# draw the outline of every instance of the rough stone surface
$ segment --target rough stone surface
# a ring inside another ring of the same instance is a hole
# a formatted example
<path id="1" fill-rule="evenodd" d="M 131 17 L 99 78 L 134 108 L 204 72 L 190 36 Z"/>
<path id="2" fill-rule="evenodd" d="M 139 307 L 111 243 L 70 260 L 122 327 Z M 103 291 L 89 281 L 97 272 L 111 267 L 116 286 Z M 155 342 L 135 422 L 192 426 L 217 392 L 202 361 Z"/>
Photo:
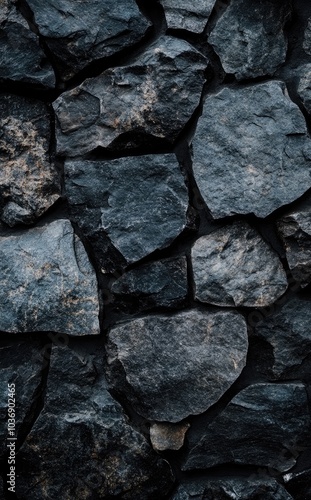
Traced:
<path id="1" fill-rule="evenodd" d="M 207 65 L 206 58 L 185 41 L 169 37 L 162 37 L 134 62 L 129 65 L 106 70 L 98 77 L 89 79 L 74 89 L 64 93 L 53 103 L 57 118 L 57 140 L 59 153 L 76 156 L 86 153 L 100 146 L 104 148 L 115 149 L 130 148 L 144 144 L 149 148 L 151 139 L 173 143 L 192 115 L 199 103 L 204 81 L 204 71 Z"/>
<path id="2" fill-rule="evenodd" d="M 57 173 L 50 160 L 49 153 L 49 145 L 51 133 L 50 126 L 50 116 L 47 106 L 39 101 L 6 94 L 0 96 L 0 165 L 1 169 L 0 188 L 0 217 L 6 224 L 13 226 L 19 223 L 31 223 L 48 209 L 60 197 L 60 181 Z"/>
<path id="3" fill-rule="evenodd" d="M 278 227 L 279 233 L 283 241 L 286 252 L 286 257 L 294 279 L 303 287 L 307 286 L 311 281 L 311 204 L 309 203 L 303 207 L 282 217 L 278 222 Z"/>
<path id="4" fill-rule="evenodd" d="M 305 30 L 304 35 L 303 48 L 305 52 L 309 55 L 311 55 L 311 18 L 309 18 Z"/>
<path id="5" fill-rule="evenodd" d="M 299 75 L 298 94 L 300 97 L 308 113 L 311 113 L 311 64 L 307 64 L 299 68 Z"/>
<path id="6" fill-rule="evenodd" d="M 39 0 L 26 0 L 34 15 L 34 21 L 56 59 L 61 70 L 62 76 L 66 79 L 71 77 L 89 63 L 105 57 L 115 55 L 125 48 L 132 46 L 143 38 L 150 24 L 139 11 L 136 2 L 129 0 L 123 0 L 119 2 L 112 0 L 78 0 L 49 0 L 43 3 Z"/>
<path id="7" fill-rule="evenodd" d="M 175 494 L 173 495 L 172 500 L 261 500 L 292 500 L 293 497 L 274 479 L 267 477 L 263 479 L 254 479 L 249 477 L 241 478 L 225 478 L 220 478 L 189 481 L 181 484 Z"/>
<path id="8" fill-rule="evenodd" d="M 187 423 L 176 424 L 164 423 L 155 423 L 151 425 L 150 430 L 150 437 L 153 448 L 157 451 L 174 450 L 178 450 L 182 447 L 184 443 L 185 435 L 191 424 Z"/>
<path id="9" fill-rule="evenodd" d="M 23 17 L 16 9 L 16 1 L 12 0 L 1 0 L 0 23 L 0 80 L 8 80 L 34 84 L 38 84 L 49 87 L 53 87 L 55 83 L 55 76 L 51 65 L 39 44 L 39 38 L 32 32 L 31 32 L 27 23 Z"/>
<path id="10" fill-rule="evenodd" d="M 200 301 L 222 306 L 232 306 L 261 307 L 271 304 L 287 290 L 287 281 L 286 274 L 276 253 L 264 241 L 259 234 L 246 223 L 240 221 L 219 229 L 208 235 L 198 239 L 192 248 L 192 261 L 195 284 L 195 297 Z"/>
<path id="11" fill-rule="evenodd" d="M 161 0 L 161 3 L 164 9 L 168 28 L 175 29 L 182 29 L 200 34 L 204 29 L 214 6 L 217 0 L 204 0 L 206 1 L 198 0 Z"/>
<path id="12" fill-rule="evenodd" d="M 293 201 L 302 195 L 311 185 L 311 143 L 306 134 L 306 126 L 304 118 L 298 107 L 284 94 L 285 88 L 281 82 L 273 81 L 242 88 L 225 88 L 218 93 L 207 98 L 193 142 L 194 156 L 194 173 L 200 191 L 212 214 L 216 218 L 237 214 L 253 213 L 260 217 L 265 217 L 278 208 Z"/>
<path id="13" fill-rule="evenodd" d="M 279 471 L 287 471 L 296 463 L 297 453 L 289 451 L 294 447 L 303 444 L 309 439 L 310 420 L 307 395 L 305 386 L 299 383 L 285 384 L 269 384 L 261 383 L 252 385 L 241 391 L 229 404 L 225 409 L 208 427 L 199 443 L 191 450 L 184 467 L 185 470 L 206 468 L 226 463 L 244 464 L 270 467 Z"/>
<path id="14" fill-rule="evenodd" d="M 245 364 L 247 349 L 247 337 L 245 320 L 239 314 L 231 312 L 202 312 L 191 309 L 172 316 L 152 315 L 130 321 L 113 327 L 109 333 L 108 354 L 109 373 L 112 385 L 117 383 L 115 372 L 121 364 L 131 389 L 126 394 L 138 412 L 148 418 L 160 421 L 177 422 L 192 414 L 202 413 L 218 400 L 240 374 Z"/>
<path id="15" fill-rule="evenodd" d="M 65 184 L 73 218 L 87 234 L 102 232 L 107 234 L 115 248 L 123 255 L 127 262 L 131 263 L 140 259 L 159 248 L 163 248 L 169 245 L 182 231 L 186 226 L 187 221 L 188 195 L 183 176 L 174 154 L 166 155 L 151 155 L 122 158 L 111 161 L 83 161 L 77 160 L 67 161 L 65 165 Z"/>
<path id="16" fill-rule="evenodd" d="M 187 269 L 187 262 L 186 257 L 182 256 L 181 257 L 165 259 L 143 265 L 128 272 L 115 281 L 111 289 L 115 299 L 122 303 L 123 308 L 136 308 L 142 310 L 146 310 L 155 307 L 174 307 L 184 304 L 188 294 Z"/>
<path id="17" fill-rule="evenodd" d="M 98 313 L 99 309 L 96 276 L 81 242 L 74 233 L 69 220 L 58 220 L 46 225 L 4 236 L 0 236 L 0 277 L 1 281 L 0 296 L 0 330 L 10 332 L 51 331 L 65 333 L 71 335 L 90 335 L 99 333 Z"/>
<path id="18" fill-rule="evenodd" d="M 90 357 L 75 352 L 66 347 L 53 347 L 44 408 L 36 421 L 19 453 L 19 479 L 17 483 L 17 495 L 21 494 L 25 500 L 91 498 L 116 498 L 149 500 L 157 493 L 163 497 L 171 485 L 172 480 L 169 464 L 155 454 L 144 438 L 130 426 L 119 404 L 114 401 L 106 389 L 105 385 Z"/>
<path id="19" fill-rule="evenodd" d="M 309 301 L 302 300 L 294 298 L 287 303 L 277 312 L 257 324 L 255 330 L 255 335 L 260 337 L 267 341 L 273 348 L 273 356 L 274 360 L 271 368 L 273 377 L 277 378 L 286 376 L 289 370 L 302 364 L 303 360 L 311 353 L 311 307 Z"/>
<path id="20" fill-rule="evenodd" d="M 272 75 L 286 59 L 287 43 L 283 30 L 284 25 L 290 14 L 290 2 L 286 0 L 260 0 L 232 0 L 226 11 L 218 21 L 210 36 L 209 41 L 219 56 L 224 69 L 227 73 L 234 74 L 238 80 L 268 75 Z"/>

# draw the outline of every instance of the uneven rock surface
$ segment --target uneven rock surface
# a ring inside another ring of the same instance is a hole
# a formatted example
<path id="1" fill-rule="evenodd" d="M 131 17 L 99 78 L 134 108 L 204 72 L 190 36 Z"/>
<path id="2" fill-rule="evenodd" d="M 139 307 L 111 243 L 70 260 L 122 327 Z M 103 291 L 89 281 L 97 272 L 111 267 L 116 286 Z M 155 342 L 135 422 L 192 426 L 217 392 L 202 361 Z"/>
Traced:
<path id="1" fill-rule="evenodd" d="M 98 317 L 99 309 L 96 276 L 81 242 L 74 233 L 69 220 L 58 220 L 46 225 L 0 237 L 0 277 L 2 285 L 0 289 L 0 330 L 10 332 L 51 331 L 65 333 L 71 335 L 90 335 L 99 333 L 99 326 Z"/>
<path id="2" fill-rule="evenodd" d="M 7 94 L 1 94 L 0 99 L 0 126 L 1 130 L 0 139 L 0 163 L 1 167 L 0 190 L 0 216 L 3 221 L 10 226 L 22 223 L 28 224 L 33 222 L 49 208 L 53 205 L 60 195 L 60 182 L 59 177 L 50 159 L 49 153 L 51 133 L 49 111 L 46 105 L 39 101 Z"/>
<path id="3" fill-rule="evenodd" d="M 113 327 L 109 334 L 108 357 L 110 381 L 114 386 L 118 383 L 116 375 L 121 364 L 130 388 L 126 393 L 137 412 L 146 417 L 160 421 L 178 422 L 190 415 L 202 413 L 219 399 L 240 374 L 245 364 L 247 349 L 246 325 L 243 317 L 238 314 L 230 312 L 202 312 L 195 310 L 180 312 L 172 316 L 156 315 L 132 320 Z"/>
<path id="4" fill-rule="evenodd" d="M 267 75 L 272 75 L 286 59 L 287 43 L 283 28 L 291 13 L 289 0 L 277 0 L 272 2 L 268 0 L 232 0 L 224 14 L 220 18 L 211 33 L 209 41 L 219 56 L 224 69 L 228 73 L 233 74 L 239 80 Z"/>
<path id="5" fill-rule="evenodd" d="M 26 0 L 33 14 L 35 24 L 43 37 L 57 62 L 64 79 L 71 77 L 90 63 L 99 59 L 117 54 L 125 48 L 132 46 L 143 38 L 150 24 L 139 11 L 136 2 L 129 0 L 124 0 L 117 2 L 110 0 L 103 2 L 99 0 L 62 0 L 49 0 L 43 3 L 39 0 Z"/>
<path id="6" fill-rule="evenodd" d="M 311 55 L 311 18 L 309 18 L 305 30 L 304 35 L 303 48 L 305 52 L 309 55 Z"/>
<path id="7" fill-rule="evenodd" d="M 164 423 L 155 423 L 151 425 L 150 430 L 150 437 L 153 448 L 157 451 L 174 450 L 179 450 L 183 446 L 186 433 L 191 424 L 187 423 L 176 424 Z"/>
<path id="8" fill-rule="evenodd" d="M 198 239 L 192 247 L 192 262 L 195 285 L 195 297 L 200 301 L 222 306 L 232 306 L 261 307 L 271 304 L 287 290 L 287 281 L 285 272 L 277 255 L 260 236 L 260 235 L 245 222 L 240 221 L 224 227 Z"/>
<path id="9" fill-rule="evenodd" d="M 236 395 L 224 410 L 208 427 L 199 443 L 191 450 L 184 466 L 184 470 L 200 469 L 228 463 L 267 466 L 280 471 L 288 471 L 296 462 L 297 455 L 290 452 L 290 447 L 304 445 L 310 433 L 310 417 L 308 407 L 307 393 L 304 385 L 299 383 L 285 384 L 277 384 L 262 383 L 251 385 Z"/>
<path id="10" fill-rule="evenodd" d="M 91 498 L 95 494 L 100 498 L 149 499 L 157 491 L 164 495 L 171 486 L 172 480 L 169 465 L 154 452 L 143 437 L 129 425 L 120 405 L 111 397 L 90 358 L 74 352 L 67 347 L 53 347 L 50 370 L 47 385 L 45 406 L 22 447 L 19 454 L 19 462 L 22 468 L 17 487 L 17 494 L 22 493 L 25 499 L 34 500 L 56 498 Z"/>
<path id="11" fill-rule="evenodd" d="M 204 0 L 206 1 L 198 0 L 161 0 L 161 3 L 164 9 L 168 28 L 175 29 L 182 29 L 196 33 L 201 33 L 205 27 L 208 19 L 217 0 Z"/>
<path id="12" fill-rule="evenodd" d="M 123 256 L 127 262 L 132 263 L 144 257 L 157 249 L 168 246 L 182 231 L 186 226 L 187 221 L 188 195 L 183 176 L 175 155 L 148 155 L 136 157 L 128 157 L 106 162 L 73 160 L 65 163 L 65 180 L 66 190 L 73 217 L 86 234 L 91 235 L 100 231 L 108 236 L 114 246 Z"/>
<path id="13" fill-rule="evenodd" d="M 169 37 L 161 37 L 134 62 L 126 66 L 109 69 L 96 78 L 89 79 L 79 86 L 70 91 L 64 93 L 55 101 L 54 106 L 57 117 L 57 144 L 59 153 L 74 156 L 84 154 L 99 147 L 114 149 L 130 148 L 143 145 L 150 146 L 150 141 L 157 139 L 169 143 L 173 143 L 194 112 L 199 103 L 204 81 L 204 71 L 207 65 L 206 58 L 185 41 Z"/>
<path id="14" fill-rule="evenodd" d="M 306 123 L 300 110 L 285 94 L 284 85 L 278 80 L 239 88 L 225 88 L 216 94 L 209 96 L 206 100 L 193 142 L 194 156 L 193 168 L 198 187 L 213 216 L 219 218 L 231 215 L 253 213 L 259 217 L 265 217 L 278 208 L 293 201 L 302 195 L 311 185 L 311 143 L 307 135 Z"/>
<path id="15" fill-rule="evenodd" d="M 305 107 L 309 114 L 311 111 L 311 82 L 310 84 L 311 76 L 311 64 L 307 64 L 300 68 L 299 75 L 300 75 L 298 89 L 298 94 L 302 101 Z"/>

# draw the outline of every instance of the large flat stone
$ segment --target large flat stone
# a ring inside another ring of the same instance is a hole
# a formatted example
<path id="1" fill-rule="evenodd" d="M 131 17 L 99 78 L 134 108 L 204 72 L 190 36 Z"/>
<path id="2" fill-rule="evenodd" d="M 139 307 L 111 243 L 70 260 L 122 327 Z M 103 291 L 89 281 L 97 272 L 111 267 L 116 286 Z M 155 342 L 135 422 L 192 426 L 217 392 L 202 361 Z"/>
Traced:
<path id="1" fill-rule="evenodd" d="M 265 217 L 278 208 L 295 200 L 311 187 L 311 142 L 307 135 L 306 123 L 300 109 L 286 96 L 284 84 L 277 80 L 240 88 L 225 88 L 218 93 L 210 96 L 206 100 L 202 116 L 199 120 L 197 130 L 193 140 L 194 158 L 193 170 L 199 189 L 213 216 L 217 218 L 238 214 L 253 213 L 259 217 Z"/>
<path id="2" fill-rule="evenodd" d="M 207 23 L 209 17 L 216 2 L 216 0 L 161 0 L 161 3 L 164 9 L 168 28 L 175 29 L 181 29 L 197 33 L 201 33 L 204 29 Z"/>

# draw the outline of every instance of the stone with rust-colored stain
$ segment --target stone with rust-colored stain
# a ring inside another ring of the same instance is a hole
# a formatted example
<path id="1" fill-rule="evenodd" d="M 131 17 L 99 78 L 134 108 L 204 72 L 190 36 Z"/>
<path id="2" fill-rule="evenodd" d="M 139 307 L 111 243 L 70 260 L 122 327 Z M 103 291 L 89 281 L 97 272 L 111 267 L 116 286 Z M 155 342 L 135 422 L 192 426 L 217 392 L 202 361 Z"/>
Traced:
<path id="1" fill-rule="evenodd" d="M 168 28 L 175 29 L 182 29 L 196 33 L 201 33 L 204 29 L 207 23 L 209 17 L 217 0 L 161 0 L 161 3 L 164 9 Z"/>
<path id="2" fill-rule="evenodd" d="M 49 154 L 51 131 L 49 110 L 45 104 L 36 100 L 6 94 L 0 96 L 0 165 L 1 169 L 0 188 L 0 218 L 7 224 L 12 227 L 19 223 L 28 224 L 32 223 L 57 201 L 60 196 L 60 181 L 59 176 L 50 158 Z"/>
<path id="3" fill-rule="evenodd" d="M 0 331 L 16 333 L 20 332 L 47 331 L 58 332 L 70 335 L 88 335 L 99 334 L 99 309 L 97 283 L 95 272 L 92 267 L 82 243 L 74 233 L 70 221 L 66 220 L 57 220 L 49 224 L 0 236 L 0 279 L 1 283 L 0 294 Z"/>
<path id="4" fill-rule="evenodd" d="M 174 450 L 178 450 L 182 447 L 184 443 L 185 435 L 190 426 L 189 423 L 172 424 L 163 422 L 164 423 L 155 423 L 151 425 L 150 430 L 150 437 L 153 448 L 157 451 Z"/>

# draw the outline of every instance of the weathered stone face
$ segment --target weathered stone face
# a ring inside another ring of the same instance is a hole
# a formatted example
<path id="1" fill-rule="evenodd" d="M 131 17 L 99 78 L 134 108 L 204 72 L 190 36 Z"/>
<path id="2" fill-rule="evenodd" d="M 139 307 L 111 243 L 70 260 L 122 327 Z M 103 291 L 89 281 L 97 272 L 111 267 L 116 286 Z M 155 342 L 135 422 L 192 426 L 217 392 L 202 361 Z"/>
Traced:
<path id="1" fill-rule="evenodd" d="M 182 29 L 196 33 L 199 33 L 203 31 L 206 25 L 208 19 L 216 2 L 215 0 L 204 0 L 206 1 L 198 0 L 161 0 L 165 13 L 168 28 L 175 29 Z"/>
<path id="2" fill-rule="evenodd" d="M 98 319 L 99 309 L 96 276 L 81 242 L 74 234 L 72 226 L 68 220 L 58 220 L 46 225 L 4 236 L 0 236 L 0 277 L 2 285 L 0 289 L 0 330 L 12 333 L 38 331 L 50 331 L 64 333 L 70 335 L 90 335 L 99 333 L 99 324 Z"/>
<path id="3" fill-rule="evenodd" d="M 226 88 L 214 95 L 209 96 L 206 100 L 193 142 L 194 157 L 193 164 L 194 174 L 200 191 L 213 216 L 217 218 L 239 214 L 253 213 L 259 217 L 265 217 L 281 206 L 290 203 L 302 195 L 311 185 L 311 143 L 308 137 L 304 118 L 298 107 L 285 95 L 285 88 L 281 82 L 272 81 L 240 88 Z"/>
<path id="4" fill-rule="evenodd" d="M 186 433 L 191 424 L 187 423 L 176 424 L 166 423 L 154 423 L 150 428 L 150 439 L 153 447 L 156 451 L 175 450 L 179 450 L 183 446 Z"/>
<path id="5" fill-rule="evenodd" d="M 309 114 L 311 111 L 311 64 L 307 64 L 300 68 L 299 75 L 300 75 L 298 87 L 298 93 L 305 107 Z"/>

